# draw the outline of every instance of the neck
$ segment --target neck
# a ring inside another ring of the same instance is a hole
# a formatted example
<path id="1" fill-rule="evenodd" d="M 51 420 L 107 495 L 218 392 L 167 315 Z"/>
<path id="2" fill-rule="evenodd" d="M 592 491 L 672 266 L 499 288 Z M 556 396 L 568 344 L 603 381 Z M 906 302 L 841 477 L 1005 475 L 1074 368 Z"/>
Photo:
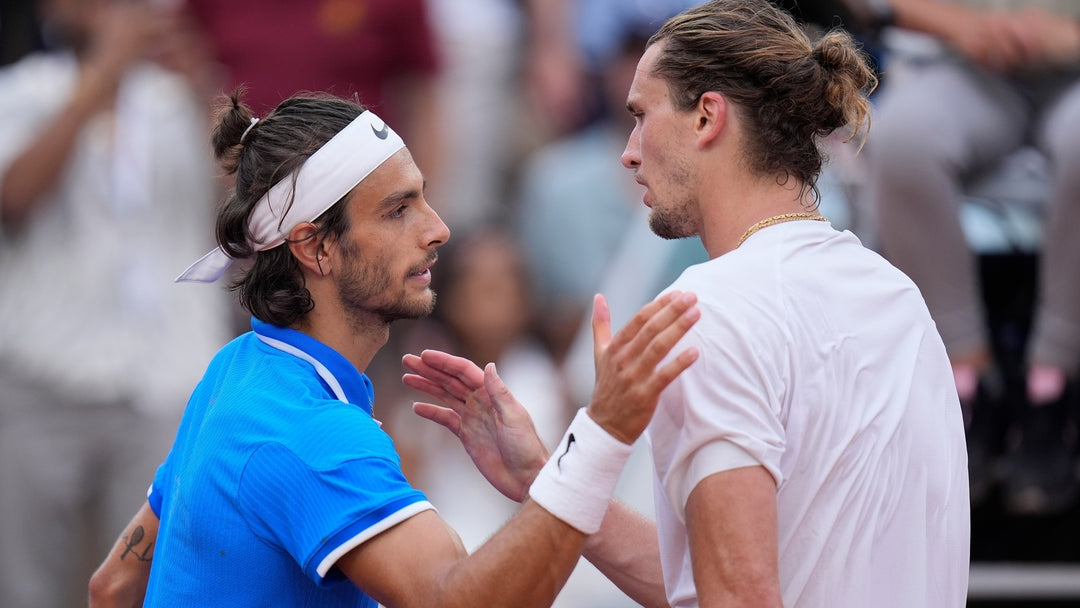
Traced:
<path id="1" fill-rule="evenodd" d="M 736 248 L 747 231 L 756 224 L 777 216 L 799 213 L 816 213 L 811 210 L 809 196 L 800 197 L 801 184 L 779 184 L 775 177 L 746 180 L 742 183 L 732 182 L 724 186 L 717 185 L 711 191 L 720 193 L 717 198 L 703 205 L 703 225 L 701 238 L 711 260 Z"/>
<path id="2" fill-rule="evenodd" d="M 359 371 L 364 372 L 380 349 L 389 341 L 389 323 L 382 320 L 368 319 L 359 319 L 345 315 L 340 311 L 329 311 L 324 308 L 320 313 L 319 300 L 316 307 L 292 328 L 305 333 L 332 348 L 351 362 Z"/>

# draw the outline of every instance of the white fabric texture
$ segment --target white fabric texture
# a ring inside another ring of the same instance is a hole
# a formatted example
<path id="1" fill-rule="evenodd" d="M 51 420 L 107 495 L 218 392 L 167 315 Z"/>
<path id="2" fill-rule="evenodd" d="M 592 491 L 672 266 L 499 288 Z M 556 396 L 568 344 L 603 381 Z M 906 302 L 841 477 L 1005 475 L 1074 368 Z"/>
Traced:
<path id="1" fill-rule="evenodd" d="M 215 191 L 205 111 L 178 77 L 149 65 L 131 68 L 119 91 L 116 114 L 95 116 L 80 134 L 59 183 L 35 209 L 22 227 L 0 226 L 0 362 L 22 377 L 46 383 L 80 401 L 130 401 L 147 410 L 179 410 L 214 352 L 230 337 L 228 295 L 221 289 L 200 289 L 174 285 L 171 277 L 212 244 Z M 29 56 L 0 74 L 0 177 L 46 121 L 59 112 L 76 84 L 77 69 L 73 56 L 53 54 Z"/>
<path id="2" fill-rule="evenodd" d="M 647 433 L 656 467 L 656 507 L 666 588 L 672 607 L 697 607 L 684 512 L 689 493 L 708 475 L 745 466 L 762 465 L 777 482 L 779 573 L 785 607 L 963 607 L 966 600 L 969 541 L 969 507 L 965 442 L 958 400 L 943 345 L 915 284 L 849 233 L 836 231 L 828 224 L 802 221 L 779 224 L 759 231 L 736 250 L 688 270 L 671 287 L 697 293 L 703 317 L 673 353 L 695 345 L 703 356 L 665 391 Z"/>

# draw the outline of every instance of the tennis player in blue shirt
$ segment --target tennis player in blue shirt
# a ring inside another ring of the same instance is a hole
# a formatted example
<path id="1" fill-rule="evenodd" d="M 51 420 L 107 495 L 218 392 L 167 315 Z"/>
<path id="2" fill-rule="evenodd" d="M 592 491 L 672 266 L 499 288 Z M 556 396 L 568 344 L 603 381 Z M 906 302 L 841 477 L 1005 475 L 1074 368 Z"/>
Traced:
<path id="1" fill-rule="evenodd" d="M 192 265 L 177 280 L 212 282 L 223 276 L 234 259 L 245 262 L 231 284 L 252 316 L 252 330 L 220 349 L 192 394 L 172 449 L 153 481 L 147 499 L 90 582 L 91 606 L 377 606 L 549 606 L 581 555 L 586 538 L 600 529 L 625 458 L 650 418 L 662 388 L 697 359 L 690 349 L 661 367 L 660 362 L 699 317 L 693 294 L 673 294 L 648 305 L 614 338 L 602 297 L 595 314 L 598 383 L 594 397 L 571 424 L 567 450 L 551 456 L 531 484 L 509 483 L 500 489 L 524 502 L 518 514 L 471 556 L 422 493 L 407 483 L 391 440 L 373 417 L 373 388 L 363 371 L 386 341 L 393 320 L 426 316 L 435 304 L 430 284 L 437 248 L 449 239 L 449 231 L 424 198 L 424 179 L 400 137 L 373 113 L 350 101 L 318 94 L 289 98 L 260 121 L 234 96 L 220 111 L 212 145 L 226 172 L 236 174 L 235 185 L 216 218 L 219 247 Z M 522 420 L 509 417 L 500 421 L 500 444 L 472 447 L 512 459 Z M 595 557 L 617 569 L 617 555 Z M 463 389 L 453 399 L 478 399 Z"/>

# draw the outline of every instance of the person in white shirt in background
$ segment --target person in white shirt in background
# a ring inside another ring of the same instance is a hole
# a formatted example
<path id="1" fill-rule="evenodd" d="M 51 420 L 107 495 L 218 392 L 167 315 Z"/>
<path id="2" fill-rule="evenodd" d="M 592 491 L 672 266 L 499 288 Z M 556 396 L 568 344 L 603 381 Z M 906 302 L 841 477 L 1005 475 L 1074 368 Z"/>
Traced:
<path id="1" fill-rule="evenodd" d="M 231 337 L 231 306 L 224 290 L 183 290 L 170 279 L 213 240 L 207 230 L 219 189 L 208 144 L 207 73 L 197 32 L 169 10 L 146 2 L 47 0 L 38 3 L 53 49 L 29 55 L 0 72 L 0 254 L 0 538 L 0 594 L 6 607 L 57 608 L 84 603 L 86 585 L 98 556 L 112 545 L 168 448 L 191 387 L 216 349 Z"/>

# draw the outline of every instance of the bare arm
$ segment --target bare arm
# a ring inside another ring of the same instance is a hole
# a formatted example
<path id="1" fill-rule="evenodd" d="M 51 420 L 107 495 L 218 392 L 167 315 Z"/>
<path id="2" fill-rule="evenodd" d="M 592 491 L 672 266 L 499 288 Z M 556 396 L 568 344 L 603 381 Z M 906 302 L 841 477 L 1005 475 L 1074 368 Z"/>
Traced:
<path id="1" fill-rule="evenodd" d="M 779 579 L 776 486 L 772 477 L 762 466 L 752 466 L 716 473 L 702 480 L 690 493 L 685 509 L 694 579 L 700 607 L 755 607 L 782 608 L 782 603 Z"/>
<path id="2" fill-rule="evenodd" d="M 1030 8 L 1021 12 L 972 8 L 961 4 L 941 2 L 937 0 L 889 0 L 897 26 L 933 36 L 977 64 L 991 71 L 1007 72 L 1022 69 L 1061 66 L 1074 66 L 1080 63 L 1080 21 L 1036 8 Z"/>
<path id="3" fill-rule="evenodd" d="M 89 608 L 124 608 L 142 606 L 149 577 L 159 524 L 159 520 L 148 504 L 143 504 L 92 577 L 89 586 Z"/>
<path id="4" fill-rule="evenodd" d="M 449 608 L 474 606 L 505 607 L 549 607 L 569 576 L 581 552 L 584 535 L 528 500 L 506 525 L 472 555 L 468 556 L 456 535 L 434 511 L 423 512 L 358 547 L 340 559 L 337 565 L 354 583 L 385 606 L 394 608 L 436 606 Z"/>
<path id="5" fill-rule="evenodd" d="M 660 562 L 659 545 L 655 523 L 615 499 L 608 509 L 600 532 L 590 536 L 586 539 L 583 555 L 622 591 L 639 604 L 648 608 L 664 608 L 668 606 Z"/>

